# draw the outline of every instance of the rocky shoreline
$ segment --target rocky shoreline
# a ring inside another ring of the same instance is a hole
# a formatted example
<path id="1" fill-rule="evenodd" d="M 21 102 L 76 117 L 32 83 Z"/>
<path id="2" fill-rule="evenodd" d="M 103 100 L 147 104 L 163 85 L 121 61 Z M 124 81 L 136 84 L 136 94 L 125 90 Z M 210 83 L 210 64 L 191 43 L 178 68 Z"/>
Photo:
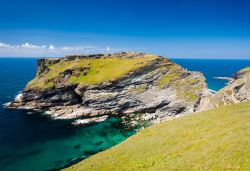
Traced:
<path id="1" fill-rule="evenodd" d="M 233 81 L 228 86 L 216 93 L 211 93 L 207 87 L 203 74 L 198 72 L 191 72 L 184 69 L 170 60 L 160 56 L 150 55 L 142 53 L 128 53 L 124 52 L 110 55 L 101 54 L 80 56 L 68 56 L 64 58 L 52 59 L 42 59 L 38 60 L 37 73 L 36 78 L 27 84 L 24 90 L 16 98 L 13 102 L 9 103 L 8 108 L 30 109 L 46 111 L 52 118 L 59 119 L 70 119 L 74 120 L 72 124 L 77 125 L 103 121 L 109 116 L 129 117 L 134 118 L 132 122 L 138 123 L 140 121 L 156 123 L 174 116 L 179 116 L 184 114 L 196 112 L 218 106 L 222 104 L 221 99 L 225 99 L 223 91 L 228 92 L 228 87 L 232 87 L 238 86 L 239 79 L 245 81 L 243 88 L 249 90 L 249 79 L 245 79 L 246 73 L 235 76 Z M 223 100 L 223 104 L 229 101 L 233 103 L 250 98 L 248 94 L 241 100 L 236 101 L 233 96 L 240 98 L 242 91 L 237 92 L 233 91 L 232 100 Z M 91 83 L 94 79 L 97 82 Z"/>

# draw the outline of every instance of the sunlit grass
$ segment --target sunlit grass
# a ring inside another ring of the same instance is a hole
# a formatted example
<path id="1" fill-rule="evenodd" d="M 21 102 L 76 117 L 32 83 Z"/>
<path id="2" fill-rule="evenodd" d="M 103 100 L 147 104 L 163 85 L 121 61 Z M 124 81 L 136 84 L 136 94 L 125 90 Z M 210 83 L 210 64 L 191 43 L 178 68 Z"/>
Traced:
<path id="1" fill-rule="evenodd" d="M 43 75 L 32 80 L 28 85 L 31 88 L 48 88 L 56 85 L 53 80 L 54 78 L 58 78 L 61 73 L 67 70 L 77 68 L 85 68 L 87 71 L 86 75 L 82 73 L 78 76 L 71 76 L 68 80 L 63 83 L 66 84 L 75 84 L 73 83 L 88 85 L 94 84 L 98 84 L 103 82 L 110 81 L 118 79 L 132 71 L 144 66 L 148 64 L 153 60 L 159 58 L 159 57 L 152 55 L 143 55 L 145 56 L 134 58 L 120 58 L 114 57 L 94 59 L 83 59 L 68 61 L 61 60 L 60 62 L 52 65 L 47 66 L 49 69 L 49 71 L 43 74 Z"/>
<path id="2" fill-rule="evenodd" d="M 250 102 L 238 104 L 223 107 L 186 116 L 152 126 L 127 139 L 126 141 L 110 149 L 93 156 L 73 166 L 68 168 L 68 170 L 155 170 L 212 170 L 250 170 Z"/>
<path id="3" fill-rule="evenodd" d="M 156 59 L 156 58 L 152 56 L 150 57 L 146 57 L 131 59 L 112 58 L 100 59 L 95 59 L 89 60 L 90 65 L 90 69 L 87 75 L 81 75 L 80 77 L 76 77 L 72 76 L 69 81 L 70 82 L 74 83 L 89 84 L 96 84 L 101 83 L 107 81 L 115 80 L 130 72 L 148 64 L 151 60 Z"/>

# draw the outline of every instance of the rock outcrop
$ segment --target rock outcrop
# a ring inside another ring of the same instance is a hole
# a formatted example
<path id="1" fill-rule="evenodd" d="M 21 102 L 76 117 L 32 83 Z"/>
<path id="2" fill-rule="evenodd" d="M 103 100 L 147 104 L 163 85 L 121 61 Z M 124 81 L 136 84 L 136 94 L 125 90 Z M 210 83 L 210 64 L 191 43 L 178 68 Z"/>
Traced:
<path id="1" fill-rule="evenodd" d="M 60 119 L 79 119 L 98 118 L 105 116 L 117 116 L 134 118 L 134 121 L 144 120 L 152 122 L 158 122 L 173 116 L 194 112 L 206 109 L 210 107 L 210 102 L 211 94 L 208 89 L 203 74 L 198 72 L 191 72 L 184 69 L 170 60 L 159 56 L 151 55 L 140 53 L 116 53 L 118 54 L 106 55 L 102 54 L 81 56 L 68 56 L 64 58 L 52 59 L 41 59 L 38 61 L 37 74 L 34 80 L 30 81 L 17 99 L 8 105 L 12 108 L 26 108 L 46 111 L 53 117 Z M 240 82 L 238 88 L 233 90 L 243 94 Z M 236 99 L 241 100 L 236 95 Z M 248 87 L 249 85 L 242 85 Z"/>
<path id="2" fill-rule="evenodd" d="M 248 67 L 241 70 L 234 74 L 232 80 L 223 88 L 214 95 L 211 102 L 213 103 L 213 105 L 217 107 L 218 106 L 229 104 L 239 103 L 245 101 L 250 100 L 250 68 Z"/>

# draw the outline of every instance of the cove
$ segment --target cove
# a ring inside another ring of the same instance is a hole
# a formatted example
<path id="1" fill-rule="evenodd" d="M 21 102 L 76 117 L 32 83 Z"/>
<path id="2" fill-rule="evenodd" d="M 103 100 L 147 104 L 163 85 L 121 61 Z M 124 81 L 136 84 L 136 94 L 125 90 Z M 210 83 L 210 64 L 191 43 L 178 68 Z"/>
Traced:
<path id="1" fill-rule="evenodd" d="M 110 118 L 103 122 L 83 127 L 84 126 L 72 126 L 69 121 L 61 120 L 53 120 L 48 117 L 38 113 L 29 114 L 30 111 L 5 109 L 2 104 L 4 104 L 14 99 L 18 92 L 22 90 L 28 81 L 34 77 L 36 69 L 36 59 L 24 58 L 20 59 L 16 58 L 1 58 L 0 61 L 0 116 L 0 170 L 9 171 L 17 170 L 22 171 L 32 171 L 57 170 L 61 168 L 72 164 L 78 161 L 86 158 L 96 153 L 116 145 L 135 133 L 135 130 L 129 130 L 121 123 L 121 119 L 117 118 Z"/>
<path id="2" fill-rule="evenodd" d="M 8 171 L 13 170 L 55 170 L 73 164 L 94 154 L 118 144 L 135 133 L 135 130 L 128 129 L 124 126 L 119 118 L 110 118 L 104 122 L 84 127 L 75 127 L 69 124 L 69 121 L 53 120 L 40 114 L 27 114 L 27 111 L 19 110 L 11 110 L 3 108 L 2 104 L 12 101 L 18 93 L 23 89 L 27 82 L 34 77 L 36 68 L 36 59 L 32 59 L 24 58 L 20 59 L 16 58 L 2 58 L 0 61 L 0 122 L 0 170 L 4 170 Z M 188 69 L 202 71 L 207 79 L 208 86 L 212 89 L 217 90 L 224 86 L 225 82 L 213 79 L 213 77 L 222 76 L 229 76 L 240 69 L 250 65 L 250 60 L 208 60 L 174 59 L 174 61 Z"/>
<path id="3" fill-rule="evenodd" d="M 38 170 L 56 170 L 73 164 L 90 156 L 113 146 L 121 142 L 128 137 L 135 133 L 135 131 L 126 129 L 121 122 L 121 119 L 117 118 L 110 118 L 103 122 L 83 127 L 84 126 L 73 126 L 67 121 L 52 120 L 40 114 L 27 115 L 25 111 L 13 111 L 17 112 L 27 120 L 24 128 L 19 130 L 15 129 L 8 131 L 8 136 L 6 133 L 1 139 L 1 152 L 0 159 L 1 157 L 0 165 L 2 170 L 23 170 L 27 171 Z M 17 127 L 19 125 L 12 125 Z"/>

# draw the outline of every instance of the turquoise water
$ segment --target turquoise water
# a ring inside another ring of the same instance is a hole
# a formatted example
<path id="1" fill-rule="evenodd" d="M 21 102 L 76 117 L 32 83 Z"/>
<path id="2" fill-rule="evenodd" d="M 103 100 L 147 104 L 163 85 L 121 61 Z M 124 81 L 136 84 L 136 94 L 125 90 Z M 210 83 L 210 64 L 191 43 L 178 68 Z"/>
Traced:
<path id="1" fill-rule="evenodd" d="M 79 160 L 111 147 L 121 142 L 136 132 L 135 131 L 126 129 L 121 123 L 121 120 L 117 118 L 110 118 L 104 122 L 85 127 L 80 126 L 78 127 L 71 126 L 68 121 L 51 120 L 50 118 L 37 114 L 28 115 L 26 111 L 18 110 L 12 110 L 4 109 L 1 105 L 0 110 L 0 170 L 9 171 L 39 171 L 57 169 L 76 162 Z M 15 96 L 35 74 L 36 64 L 36 59 L 0 59 L 0 103 L 3 104 L 12 100 Z"/>
<path id="2" fill-rule="evenodd" d="M 17 170 L 30 171 L 34 170 L 39 171 L 57 169 L 76 162 L 79 160 L 116 145 L 135 133 L 135 131 L 126 129 L 118 118 L 110 118 L 104 122 L 85 127 L 74 127 L 70 125 L 68 121 L 64 121 L 52 120 L 45 116 L 38 114 L 28 115 L 26 111 L 18 110 L 12 110 L 4 109 L 1 105 L 0 110 L 0 170 L 9 171 Z M 28 81 L 34 77 L 36 66 L 36 59 L 18 59 L 14 58 L 10 59 L 0 59 L 0 104 L 4 104 L 12 100 L 19 91 L 21 91 Z M 213 79 L 216 76 L 230 76 L 235 72 L 242 68 L 250 65 L 250 60 L 202 60 L 180 59 L 174 59 L 174 61 L 182 65 L 190 70 L 202 71 L 206 77 L 210 89 L 217 90 L 224 86 L 225 82 Z"/>

